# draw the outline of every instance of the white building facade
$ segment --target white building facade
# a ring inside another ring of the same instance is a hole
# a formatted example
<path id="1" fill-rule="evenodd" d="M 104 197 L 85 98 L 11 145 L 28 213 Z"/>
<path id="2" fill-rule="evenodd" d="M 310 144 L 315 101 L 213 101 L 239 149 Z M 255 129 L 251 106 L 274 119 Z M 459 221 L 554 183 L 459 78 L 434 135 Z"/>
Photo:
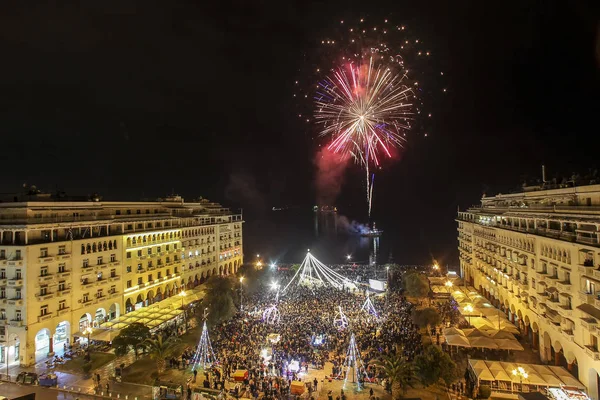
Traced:
<path id="1" fill-rule="evenodd" d="M 482 198 L 481 205 L 458 213 L 458 236 L 461 272 L 463 277 L 506 313 L 519 328 L 534 349 L 539 350 L 542 361 L 555 365 L 562 365 L 586 385 L 592 398 L 598 399 L 600 356 L 598 343 L 600 314 L 600 184 L 576 187 L 525 191 L 521 193 Z"/>
<path id="2" fill-rule="evenodd" d="M 61 201 L 36 196 L 34 201 L 0 203 L 0 364 L 31 365 L 53 353 L 55 348 L 70 343 L 88 327 L 94 327 L 135 309 L 159 302 L 184 290 L 194 288 L 212 276 L 234 274 L 243 263 L 242 215 L 207 200 L 186 203 L 180 196 L 154 202 Z"/>

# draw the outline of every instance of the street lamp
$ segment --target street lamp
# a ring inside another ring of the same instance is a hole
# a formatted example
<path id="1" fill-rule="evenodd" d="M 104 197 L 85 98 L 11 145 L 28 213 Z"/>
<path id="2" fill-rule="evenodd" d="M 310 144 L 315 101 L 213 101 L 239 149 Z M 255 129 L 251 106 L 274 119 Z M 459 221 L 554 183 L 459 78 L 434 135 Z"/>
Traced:
<path id="1" fill-rule="evenodd" d="M 348 254 L 346 257 L 346 259 L 350 261 L 352 258 L 351 254 Z"/>
<path id="2" fill-rule="evenodd" d="M 445 282 L 445 286 L 449 288 L 451 288 L 453 285 L 453 283 L 449 280 Z"/>
<path id="3" fill-rule="evenodd" d="M 469 320 L 469 326 L 471 326 L 471 324 L 470 320 L 471 314 L 474 310 L 473 306 L 469 304 L 464 307 L 464 311 L 468 313 L 467 316 Z"/>
<path id="4" fill-rule="evenodd" d="M 179 294 L 180 298 L 181 296 L 181 301 L 184 318 L 184 333 L 187 329 L 187 319 L 186 312 L 184 306 L 184 298 L 186 295 L 186 294 L 185 290 L 182 290 Z"/>
<path id="5" fill-rule="evenodd" d="M 239 280 L 240 282 L 240 311 L 243 311 L 243 307 L 242 298 L 243 288 L 242 283 L 244 279 L 244 278 L 242 275 Z"/>
<path id="6" fill-rule="evenodd" d="M 87 340 L 88 350 L 89 352 L 90 340 L 90 335 L 93 331 L 91 327 L 89 326 L 85 328 L 82 333 L 86 334 L 87 336 Z"/>
<path id="7" fill-rule="evenodd" d="M 523 379 L 527 379 L 528 378 L 528 374 L 524 369 L 523 367 L 519 367 L 517 368 L 512 370 L 512 373 L 515 377 L 518 376 L 520 380 L 520 390 L 523 391 L 522 383 Z"/>

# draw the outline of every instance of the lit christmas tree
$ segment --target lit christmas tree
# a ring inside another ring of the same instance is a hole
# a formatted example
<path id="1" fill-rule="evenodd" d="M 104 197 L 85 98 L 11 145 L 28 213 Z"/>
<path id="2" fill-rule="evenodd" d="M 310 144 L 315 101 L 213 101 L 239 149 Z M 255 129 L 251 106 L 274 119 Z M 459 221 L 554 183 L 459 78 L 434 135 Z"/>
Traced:
<path id="1" fill-rule="evenodd" d="M 344 375 L 344 388 L 350 376 L 353 383 L 357 383 L 356 390 L 358 391 L 362 390 L 363 386 L 364 376 L 366 370 L 361 357 L 360 351 L 357 347 L 354 334 L 352 332 L 349 345 L 339 376 Z"/>
<path id="2" fill-rule="evenodd" d="M 375 318 L 379 318 L 379 315 L 376 310 L 368 294 L 366 300 L 361 308 L 361 311 L 365 311 L 369 314 L 374 316 Z"/>
<path id="3" fill-rule="evenodd" d="M 210 339 L 208 333 L 207 325 L 205 320 L 203 325 L 203 329 L 196 353 L 193 360 L 195 370 L 206 369 L 206 367 L 209 367 L 217 361 L 211 345 Z"/>

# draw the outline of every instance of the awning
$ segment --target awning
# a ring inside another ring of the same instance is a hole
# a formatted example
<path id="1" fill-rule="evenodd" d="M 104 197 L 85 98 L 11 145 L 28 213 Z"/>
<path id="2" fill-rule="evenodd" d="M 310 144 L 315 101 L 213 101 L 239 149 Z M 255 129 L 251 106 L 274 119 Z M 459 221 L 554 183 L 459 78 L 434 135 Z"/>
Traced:
<path id="1" fill-rule="evenodd" d="M 595 318 L 596 319 L 600 319 L 600 310 L 590 304 L 582 304 L 576 307 L 578 309 L 591 316 Z"/>
<path id="2" fill-rule="evenodd" d="M 467 348 L 471 347 L 469 339 L 464 336 L 460 335 L 450 335 L 445 337 L 446 341 L 447 344 L 450 345 L 462 347 L 467 347 Z"/>

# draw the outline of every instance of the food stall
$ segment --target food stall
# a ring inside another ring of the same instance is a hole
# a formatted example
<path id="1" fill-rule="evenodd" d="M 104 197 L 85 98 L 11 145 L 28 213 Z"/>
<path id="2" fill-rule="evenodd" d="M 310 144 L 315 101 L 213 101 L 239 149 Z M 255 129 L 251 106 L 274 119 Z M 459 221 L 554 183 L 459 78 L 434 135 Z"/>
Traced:
<path id="1" fill-rule="evenodd" d="M 303 382 L 299 381 L 292 381 L 290 388 L 291 393 L 295 395 L 301 395 L 304 393 L 305 389 L 305 385 Z"/>
<path id="2" fill-rule="evenodd" d="M 57 375 L 53 373 L 49 373 L 47 374 L 43 374 L 38 377 L 39 386 L 50 387 L 58 386 L 57 385 Z"/>
<path id="3" fill-rule="evenodd" d="M 551 399 L 558 400 L 590 400 L 587 394 L 578 388 L 577 387 L 567 386 L 562 385 L 557 388 L 548 388 L 548 394 Z"/>
<path id="4" fill-rule="evenodd" d="M 236 381 L 237 382 L 247 380 L 249 375 L 248 370 L 236 370 L 233 374 L 232 376 L 235 382 Z"/>

